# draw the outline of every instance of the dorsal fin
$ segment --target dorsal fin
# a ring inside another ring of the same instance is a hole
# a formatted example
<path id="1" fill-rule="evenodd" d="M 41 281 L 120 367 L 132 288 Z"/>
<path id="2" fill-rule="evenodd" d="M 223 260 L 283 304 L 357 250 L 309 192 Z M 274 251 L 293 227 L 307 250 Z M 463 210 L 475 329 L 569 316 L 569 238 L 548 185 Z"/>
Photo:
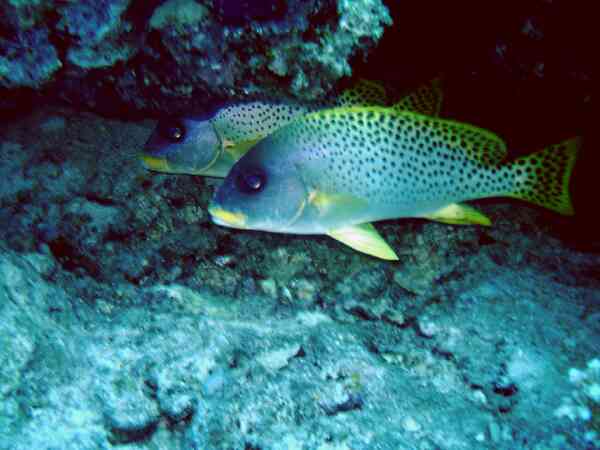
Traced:
<path id="1" fill-rule="evenodd" d="M 363 79 L 359 79 L 352 87 L 345 90 L 333 101 L 333 105 L 337 107 L 360 106 L 385 106 L 387 103 L 387 97 L 385 89 L 380 83 L 373 81 Z"/>
<path id="2" fill-rule="evenodd" d="M 427 116 L 418 113 L 406 111 L 398 111 L 392 108 L 388 108 L 375 106 L 371 107 L 351 106 L 318 111 L 299 118 L 298 121 L 331 121 L 343 115 L 350 114 L 349 120 L 356 119 L 355 123 L 365 124 L 365 120 L 369 122 L 367 126 L 373 126 L 380 129 L 389 130 L 390 136 L 398 131 L 406 137 L 406 133 L 419 133 L 421 137 L 428 134 L 433 142 L 437 141 L 449 149 L 465 154 L 468 158 L 485 165 L 496 165 L 505 159 L 507 152 L 506 144 L 499 136 L 492 132 L 476 126 L 451 120 Z"/>
<path id="3" fill-rule="evenodd" d="M 441 80 L 438 77 L 425 84 L 421 85 L 411 92 L 407 94 L 391 107 L 397 111 L 408 111 L 436 117 L 440 115 L 443 98 L 443 94 L 441 86 Z"/>

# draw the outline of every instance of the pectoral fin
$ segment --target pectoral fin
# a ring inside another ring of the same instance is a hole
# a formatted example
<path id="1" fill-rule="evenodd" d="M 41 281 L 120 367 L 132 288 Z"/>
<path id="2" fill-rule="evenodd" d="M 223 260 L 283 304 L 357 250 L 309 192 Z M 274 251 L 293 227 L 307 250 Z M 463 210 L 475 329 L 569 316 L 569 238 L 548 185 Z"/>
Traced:
<path id="1" fill-rule="evenodd" d="M 487 226 L 491 226 L 491 220 L 481 212 L 470 206 L 463 204 L 451 204 L 439 210 L 423 217 L 424 218 L 442 223 L 453 224 L 463 224 L 461 225 L 471 224 Z"/>
<path id="2" fill-rule="evenodd" d="M 339 194 L 329 194 L 322 191 L 314 190 L 309 193 L 308 202 L 318 210 L 320 215 L 330 217 L 334 216 L 339 218 L 344 217 L 352 218 L 355 214 L 359 214 L 367 208 L 368 204 L 366 201 L 351 195 Z"/>
<path id="3" fill-rule="evenodd" d="M 239 160 L 247 151 L 259 142 L 262 136 L 259 137 L 236 142 L 224 140 L 223 145 L 225 150 L 233 159 L 235 161 Z"/>
<path id="4" fill-rule="evenodd" d="M 385 241 L 380 235 L 372 224 L 367 223 L 351 226 L 329 231 L 327 235 L 360 252 L 385 260 L 398 260 L 399 258 L 394 251 Z"/>

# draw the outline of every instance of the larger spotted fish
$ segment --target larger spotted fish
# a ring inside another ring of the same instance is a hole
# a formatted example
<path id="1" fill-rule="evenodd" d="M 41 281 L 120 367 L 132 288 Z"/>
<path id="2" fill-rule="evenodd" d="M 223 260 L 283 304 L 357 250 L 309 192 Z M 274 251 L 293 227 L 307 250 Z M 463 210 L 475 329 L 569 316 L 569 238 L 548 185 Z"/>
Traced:
<path id="1" fill-rule="evenodd" d="M 448 223 L 490 225 L 489 218 L 461 202 L 490 197 L 512 197 L 525 200 L 564 214 L 573 213 L 569 193 L 569 179 L 576 157 L 577 141 L 573 139 L 513 161 L 506 161 L 506 144 L 492 132 L 470 125 L 409 112 L 377 107 L 356 107 L 331 109 L 310 114 L 297 119 L 260 142 L 237 162 L 215 195 L 209 209 L 215 223 L 236 228 L 300 234 L 326 234 L 360 251 L 385 259 L 397 259 L 396 255 L 377 233 L 371 222 L 402 217 L 425 218 Z"/>
<path id="2" fill-rule="evenodd" d="M 198 118 L 171 118 L 160 120 L 146 144 L 141 156 L 142 161 L 146 168 L 159 172 L 180 173 L 218 177 L 225 177 L 235 162 L 261 139 L 288 123 L 297 117 L 320 109 L 343 106 L 387 105 L 388 101 L 385 89 L 377 83 L 365 80 L 361 80 L 338 96 L 326 102 L 319 104 L 265 101 L 261 100 L 228 104 L 218 109 L 214 114 Z M 441 90 L 437 79 L 420 87 L 406 95 L 395 104 L 394 108 L 401 110 L 412 110 L 434 115 L 439 112 L 441 101 Z"/>

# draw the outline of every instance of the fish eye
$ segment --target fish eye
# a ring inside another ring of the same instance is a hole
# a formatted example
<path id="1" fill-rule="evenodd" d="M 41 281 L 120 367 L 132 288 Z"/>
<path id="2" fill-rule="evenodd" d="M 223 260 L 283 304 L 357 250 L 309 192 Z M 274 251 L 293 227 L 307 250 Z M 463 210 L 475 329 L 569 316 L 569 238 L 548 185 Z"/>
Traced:
<path id="1" fill-rule="evenodd" d="M 236 183 L 238 188 L 241 192 L 250 193 L 254 193 L 258 192 L 262 190 L 265 184 L 266 179 L 263 172 L 255 169 L 255 170 L 240 173 L 236 178 Z"/>
<path id="2" fill-rule="evenodd" d="M 170 120 L 161 123 L 160 128 L 160 134 L 166 139 L 173 143 L 181 141 L 185 135 L 185 127 L 183 123 L 179 121 L 175 120 Z"/>

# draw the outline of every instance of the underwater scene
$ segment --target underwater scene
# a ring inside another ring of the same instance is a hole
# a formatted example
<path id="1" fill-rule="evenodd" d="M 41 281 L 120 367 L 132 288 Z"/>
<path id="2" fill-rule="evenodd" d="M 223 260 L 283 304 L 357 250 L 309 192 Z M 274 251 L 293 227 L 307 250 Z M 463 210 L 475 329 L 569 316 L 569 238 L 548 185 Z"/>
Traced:
<path id="1" fill-rule="evenodd" d="M 546 0 L 451 2 L 385 0 L 0 0 L 0 450 L 545 450 L 600 449 L 600 146 L 597 104 L 597 20 L 592 3 Z"/>

